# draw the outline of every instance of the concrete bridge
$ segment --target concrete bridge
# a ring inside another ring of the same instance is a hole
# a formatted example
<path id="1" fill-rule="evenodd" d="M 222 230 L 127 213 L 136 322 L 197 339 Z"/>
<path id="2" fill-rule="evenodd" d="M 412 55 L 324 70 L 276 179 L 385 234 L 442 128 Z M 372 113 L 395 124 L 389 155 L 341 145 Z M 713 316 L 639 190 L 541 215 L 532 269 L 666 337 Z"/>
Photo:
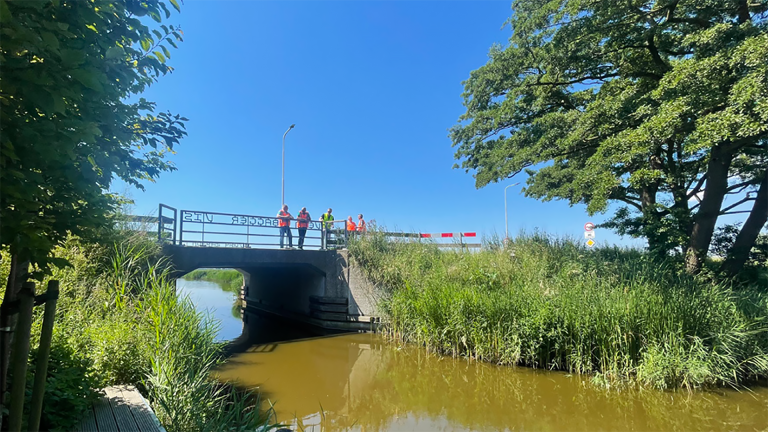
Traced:
<path id="1" fill-rule="evenodd" d="M 165 254 L 171 258 L 179 277 L 198 268 L 235 268 L 245 276 L 241 297 L 246 308 L 251 311 L 297 322 L 302 322 L 327 330 L 371 330 L 378 321 L 376 308 L 377 298 L 373 287 L 351 261 L 345 247 L 350 236 L 356 234 L 345 231 L 343 219 L 340 225 L 331 225 L 314 220 L 309 224 L 303 250 L 283 250 L 279 248 L 278 218 L 272 217 L 186 210 L 179 210 L 160 203 L 158 218 L 135 217 L 129 222 L 142 223 L 157 223 L 157 238 L 164 246 Z M 444 233 L 440 234 L 386 233 L 390 237 L 406 237 L 415 240 L 438 238 L 454 240 L 452 244 L 438 244 L 438 246 L 480 247 L 480 244 L 464 243 L 464 237 L 474 238 L 476 233 Z M 294 246 L 298 246 L 297 230 L 294 227 Z"/>
<path id="2" fill-rule="evenodd" d="M 168 244 L 164 246 L 164 253 L 170 257 L 179 277 L 198 268 L 235 268 L 244 275 L 244 284 L 241 295 L 246 309 L 304 323 L 323 329 L 344 331 L 371 330 L 376 320 L 376 299 L 372 284 L 368 283 L 359 270 L 350 261 L 347 250 L 296 250 L 196 247 Z"/>

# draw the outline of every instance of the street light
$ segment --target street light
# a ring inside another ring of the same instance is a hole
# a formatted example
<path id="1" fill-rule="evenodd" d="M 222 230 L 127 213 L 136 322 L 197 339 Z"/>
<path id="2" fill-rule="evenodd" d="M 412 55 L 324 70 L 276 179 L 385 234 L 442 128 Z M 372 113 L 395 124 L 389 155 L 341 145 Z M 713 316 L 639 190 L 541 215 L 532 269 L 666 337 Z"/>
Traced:
<path id="1" fill-rule="evenodd" d="M 508 223 L 507 202 L 507 188 L 515 186 L 520 184 L 519 182 L 506 186 L 504 190 L 505 214 L 505 241 L 509 240 L 508 239 Z"/>
<path id="2" fill-rule="evenodd" d="M 284 192 L 284 185 L 285 163 L 285 138 L 288 132 L 295 127 L 295 124 L 292 124 L 284 134 L 283 136 L 282 143 L 282 201 L 282 205 L 285 205 Z"/>

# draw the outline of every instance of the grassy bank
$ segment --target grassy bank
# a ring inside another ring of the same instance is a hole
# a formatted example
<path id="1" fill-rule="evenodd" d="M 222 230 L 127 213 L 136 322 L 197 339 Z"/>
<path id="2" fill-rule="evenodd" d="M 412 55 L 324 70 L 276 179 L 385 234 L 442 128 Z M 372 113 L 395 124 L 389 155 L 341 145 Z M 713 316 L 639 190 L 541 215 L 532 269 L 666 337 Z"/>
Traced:
<path id="1" fill-rule="evenodd" d="M 507 247 L 491 244 L 478 253 L 440 251 L 434 244 L 393 242 L 375 234 L 355 240 L 348 248 L 354 259 L 380 290 L 382 308 L 390 320 L 390 335 L 403 341 L 421 344 L 433 351 L 507 365 L 520 364 L 534 367 L 595 374 L 595 380 L 606 382 L 634 381 L 655 388 L 696 388 L 718 385 L 740 386 L 753 380 L 768 377 L 768 294 L 756 288 L 731 289 L 729 285 L 683 275 L 671 264 L 660 264 L 639 251 L 611 248 L 589 250 L 578 244 L 541 235 L 521 236 Z"/>
<path id="2" fill-rule="evenodd" d="M 86 245 L 73 238 L 56 254 L 71 261 L 71 267 L 55 271 L 52 277 L 61 281 L 61 293 L 55 326 L 52 354 L 44 412 L 44 426 L 51 430 L 69 430 L 81 417 L 89 402 L 96 396 L 94 390 L 109 385 L 134 384 L 143 392 L 168 431 L 236 431 L 257 430 L 264 426 L 266 419 L 257 409 L 256 395 L 232 391 L 231 387 L 209 380 L 209 372 L 223 360 L 221 343 L 215 342 L 216 327 L 194 308 L 189 300 L 176 298 L 175 280 L 168 277 L 168 267 L 156 245 L 140 237 L 117 233 L 113 241 Z M 38 344 L 41 315 L 36 313 L 32 347 Z"/>
<path id="3" fill-rule="evenodd" d="M 235 269 L 197 269 L 183 276 L 183 279 L 188 280 L 200 280 L 213 282 L 218 284 L 226 291 L 239 294 L 242 286 L 243 286 L 243 275 Z"/>

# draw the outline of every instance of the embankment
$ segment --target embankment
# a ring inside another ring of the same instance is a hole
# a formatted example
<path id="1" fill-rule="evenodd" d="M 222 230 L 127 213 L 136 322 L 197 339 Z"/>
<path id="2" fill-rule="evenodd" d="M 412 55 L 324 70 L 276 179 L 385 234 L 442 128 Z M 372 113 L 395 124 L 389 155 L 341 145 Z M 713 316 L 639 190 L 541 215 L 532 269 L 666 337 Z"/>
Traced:
<path id="1" fill-rule="evenodd" d="M 640 251 L 614 248 L 590 250 L 573 242 L 537 235 L 520 237 L 507 246 L 492 245 L 479 252 L 440 251 L 433 243 L 392 242 L 374 233 L 352 243 L 348 248 L 356 263 L 381 292 L 380 310 L 388 317 L 390 335 L 402 341 L 417 343 L 442 354 L 467 357 L 508 366 L 516 364 L 595 375 L 596 382 L 635 382 L 655 388 L 697 388 L 722 385 L 739 386 L 768 377 L 768 293 L 756 287 L 735 290 L 726 283 L 688 276 L 678 271 L 674 263 L 659 263 Z"/>

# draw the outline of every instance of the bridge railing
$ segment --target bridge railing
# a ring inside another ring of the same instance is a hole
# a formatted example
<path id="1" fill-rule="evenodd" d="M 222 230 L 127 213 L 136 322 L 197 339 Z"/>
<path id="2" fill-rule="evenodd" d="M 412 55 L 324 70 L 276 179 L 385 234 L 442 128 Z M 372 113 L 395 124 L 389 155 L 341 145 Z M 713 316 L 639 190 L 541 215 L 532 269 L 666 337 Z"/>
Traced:
<path id="1" fill-rule="evenodd" d="M 143 217 L 140 222 L 157 223 L 157 235 L 160 242 L 183 246 L 239 248 L 276 248 L 280 246 L 279 218 L 275 217 L 189 210 L 180 210 L 160 203 L 157 217 Z M 346 221 L 341 220 L 328 223 L 310 220 L 304 240 L 304 249 L 336 249 L 346 247 L 352 234 L 346 230 Z M 469 243 L 465 237 L 475 237 L 475 233 L 455 233 L 429 234 L 394 232 L 384 232 L 387 237 L 409 241 L 419 241 L 438 238 L 451 241 L 450 243 L 436 242 L 439 248 L 463 248 L 474 249 L 482 247 L 480 243 Z M 292 237 L 291 246 L 298 247 L 299 235 L 295 219 L 290 221 Z M 288 239 L 284 238 L 284 245 L 289 246 Z M 137 220 L 142 217 L 131 216 Z"/>
<path id="2" fill-rule="evenodd" d="M 239 248 L 254 248 L 279 247 L 280 242 L 279 219 L 275 217 L 189 210 L 180 210 L 179 217 L 178 244 L 184 246 L 230 247 Z M 304 240 L 304 249 L 319 249 L 325 247 L 322 222 L 310 220 Z M 292 247 L 298 247 L 299 235 L 295 220 L 291 220 Z M 284 238 L 285 246 L 289 245 L 288 239 Z"/>

